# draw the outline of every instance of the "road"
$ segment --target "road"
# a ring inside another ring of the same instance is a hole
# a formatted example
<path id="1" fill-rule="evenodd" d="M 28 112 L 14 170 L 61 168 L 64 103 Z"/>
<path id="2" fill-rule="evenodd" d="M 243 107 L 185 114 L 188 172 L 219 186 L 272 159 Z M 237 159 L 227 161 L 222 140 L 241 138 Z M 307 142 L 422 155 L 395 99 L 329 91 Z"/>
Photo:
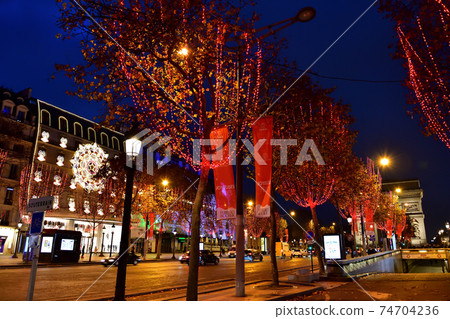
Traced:
<path id="1" fill-rule="evenodd" d="M 57 267 L 38 268 L 34 300 L 85 300 L 99 299 L 113 296 L 117 271 L 116 267 L 107 268 L 100 265 L 91 265 L 87 266 Z M 173 287 L 178 287 L 187 285 L 188 266 L 177 261 L 166 261 L 160 262 L 142 263 L 136 266 L 129 265 L 127 269 L 127 294 L 148 292 Z M 30 268 L 19 268 L 17 269 L 0 269 L 0 300 L 26 300 Z M 219 265 L 207 265 L 199 268 L 199 282 L 202 283 L 226 279 L 233 279 L 235 270 L 235 259 L 222 258 Z M 271 266 L 268 256 L 261 262 L 246 262 L 245 267 L 247 281 L 271 278 Z M 311 261 L 307 258 L 287 260 L 278 260 L 279 271 L 309 266 Z"/>

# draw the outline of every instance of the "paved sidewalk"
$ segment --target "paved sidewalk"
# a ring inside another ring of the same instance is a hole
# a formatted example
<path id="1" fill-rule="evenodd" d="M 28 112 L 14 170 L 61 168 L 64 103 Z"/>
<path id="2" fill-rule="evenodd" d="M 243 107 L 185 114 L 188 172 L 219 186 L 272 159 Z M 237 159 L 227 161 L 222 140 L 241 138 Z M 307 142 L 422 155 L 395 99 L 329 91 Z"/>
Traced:
<path id="1" fill-rule="evenodd" d="M 91 262 L 89 262 L 89 254 L 85 254 L 84 258 L 80 258 L 78 263 L 69 263 L 49 264 L 39 263 L 39 266 L 47 266 L 51 265 L 66 266 L 87 265 L 92 264 L 100 264 L 101 259 L 108 258 L 110 254 L 104 254 L 105 257 L 100 257 L 98 252 L 97 254 L 92 254 Z M 22 253 L 16 258 L 12 258 L 11 259 L 12 255 L 0 255 L 0 268 L 8 267 L 24 267 L 31 266 L 31 262 L 26 263 L 22 259 Z M 158 261 L 156 258 L 156 253 L 151 253 L 146 255 L 146 259 L 141 262 L 149 262 L 172 261 L 178 261 L 178 259 L 172 260 L 172 253 L 165 253 L 161 254 L 161 257 Z M 175 255 L 177 259 L 182 253 L 177 253 Z M 115 256 L 116 254 L 111 255 Z"/>
<path id="2" fill-rule="evenodd" d="M 287 275 L 280 275 L 279 279 L 280 283 L 279 287 L 271 287 L 271 280 L 259 280 L 246 283 L 245 293 L 245 297 L 235 297 L 235 285 L 234 281 L 227 281 L 222 283 L 218 283 L 205 286 L 199 286 L 198 301 L 266 301 L 287 300 L 295 297 L 312 294 L 323 290 L 324 288 L 317 283 L 307 284 L 287 282 Z M 127 297 L 127 301 L 146 301 L 151 300 L 158 301 L 182 301 L 186 300 L 186 289 L 182 288 L 180 289 L 172 289 L 168 291 L 160 293 L 142 294 Z"/>
<path id="3" fill-rule="evenodd" d="M 384 274 L 376 274 L 357 279 L 359 286 L 355 282 L 338 283 L 324 282 L 318 282 L 325 290 L 313 294 L 308 296 L 293 298 L 289 300 L 326 301 L 369 301 L 373 299 L 383 301 L 450 301 L 450 274 L 436 273 L 386 273 Z"/>

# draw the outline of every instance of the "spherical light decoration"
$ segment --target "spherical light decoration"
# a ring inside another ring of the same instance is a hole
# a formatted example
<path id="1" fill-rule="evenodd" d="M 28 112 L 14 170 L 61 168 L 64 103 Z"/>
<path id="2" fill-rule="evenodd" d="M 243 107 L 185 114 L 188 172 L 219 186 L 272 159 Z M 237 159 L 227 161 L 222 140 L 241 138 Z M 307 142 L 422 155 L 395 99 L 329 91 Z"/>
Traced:
<path id="1" fill-rule="evenodd" d="M 88 191 L 100 191 L 104 186 L 105 178 L 101 178 L 95 177 L 99 171 L 100 167 L 106 163 L 108 156 L 96 143 L 93 144 L 80 145 L 78 149 L 71 160 L 74 177 L 77 183 L 79 183 L 82 187 Z"/>
<path id="2" fill-rule="evenodd" d="M 41 140 L 44 142 L 49 142 L 49 132 L 45 131 L 43 131 L 41 136 Z"/>

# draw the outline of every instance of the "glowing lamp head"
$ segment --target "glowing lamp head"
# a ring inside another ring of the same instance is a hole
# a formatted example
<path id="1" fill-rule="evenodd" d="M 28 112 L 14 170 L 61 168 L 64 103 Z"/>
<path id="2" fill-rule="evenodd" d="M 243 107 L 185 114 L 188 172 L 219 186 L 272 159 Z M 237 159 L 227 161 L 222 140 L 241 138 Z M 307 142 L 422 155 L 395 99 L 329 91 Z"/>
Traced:
<path id="1" fill-rule="evenodd" d="M 22 220 L 21 219 L 18 223 L 18 227 L 20 230 L 23 224 Z"/>
<path id="2" fill-rule="evenodd" d="M 252 207 L 253 206 L 253 202 L 252 201 L 248 201 L 248 203 L 247 203 L 249 207 Z"/>
<path id="3" fill-rule="evenodd" d="M 381 157 L 380 163 L 383 167 L 389 165 L 390 161 L 388 158 L 384 157 L 382 159 Z"/>
<path id="4" fill-rule="evenodd" d="M 352 221 L 352 217 L 348 217 L 347 220 L 348 223 L 351 223 Z"/>
<path id="5" fill-rule="evenodd" d="M 295 211 L 291 211 L 290 214 L 291 216 L 295 216 Z"/>
<path id="6" fill-rule="evenodd" d="M 298 22 L 308 22 L 312 20 L 315 16 L 316 15 L 316 11 L 314 8 L 310 7 L 304 7 L 306 8 L 302 8 L 297 14 L 295 18 Z"/>
<path id="7" fill-rule="evenodd" d="M 169 184 L 168 179 L 167 181 L 166 179 L 162 181 L 162 185 L 165 186 L 167 186 Z"/>
<path id="8" fill-rule="evenodd" d="M 135 157 L 140 153 L 142 143 L 141 142 L 141 141 L 135 138 L 131 138 L 126 140 L 125 145 L 126 151 L 126 155 L 130 156 Z"/>
<path id="9" fill-rule="evenodd" d="M 181 48 L 178 52 L 179 55 L 183 56 L 187 56 L 189 52 L 187 48 L 186 47 L 182 47 L 184 48 Z"/>
<path id="10" fill-rule="evenodd" d="M 448 222 L 447 221 L 445 225 L 446 229 L 450 229 L 450 223 Z"/>
<path id="11" fill-rule="evenodd" d="M 395 191 L 397 193 L 401 193 L 402 189 L 401 191 L 401 188 L 396 188 Z"/>

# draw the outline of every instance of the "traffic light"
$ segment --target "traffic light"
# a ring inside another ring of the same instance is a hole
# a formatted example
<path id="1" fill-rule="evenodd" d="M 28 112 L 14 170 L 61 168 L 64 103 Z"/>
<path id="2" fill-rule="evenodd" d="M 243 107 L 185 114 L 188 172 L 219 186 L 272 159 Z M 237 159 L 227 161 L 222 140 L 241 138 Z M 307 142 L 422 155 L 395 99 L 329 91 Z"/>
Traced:
<path id="1" fill-rule="evenodd" d="M 307 250 L 309 251 L 307 252 L 312 252 L 313 250 L 313 245 L 311 244 L 309 244 Z"/>

